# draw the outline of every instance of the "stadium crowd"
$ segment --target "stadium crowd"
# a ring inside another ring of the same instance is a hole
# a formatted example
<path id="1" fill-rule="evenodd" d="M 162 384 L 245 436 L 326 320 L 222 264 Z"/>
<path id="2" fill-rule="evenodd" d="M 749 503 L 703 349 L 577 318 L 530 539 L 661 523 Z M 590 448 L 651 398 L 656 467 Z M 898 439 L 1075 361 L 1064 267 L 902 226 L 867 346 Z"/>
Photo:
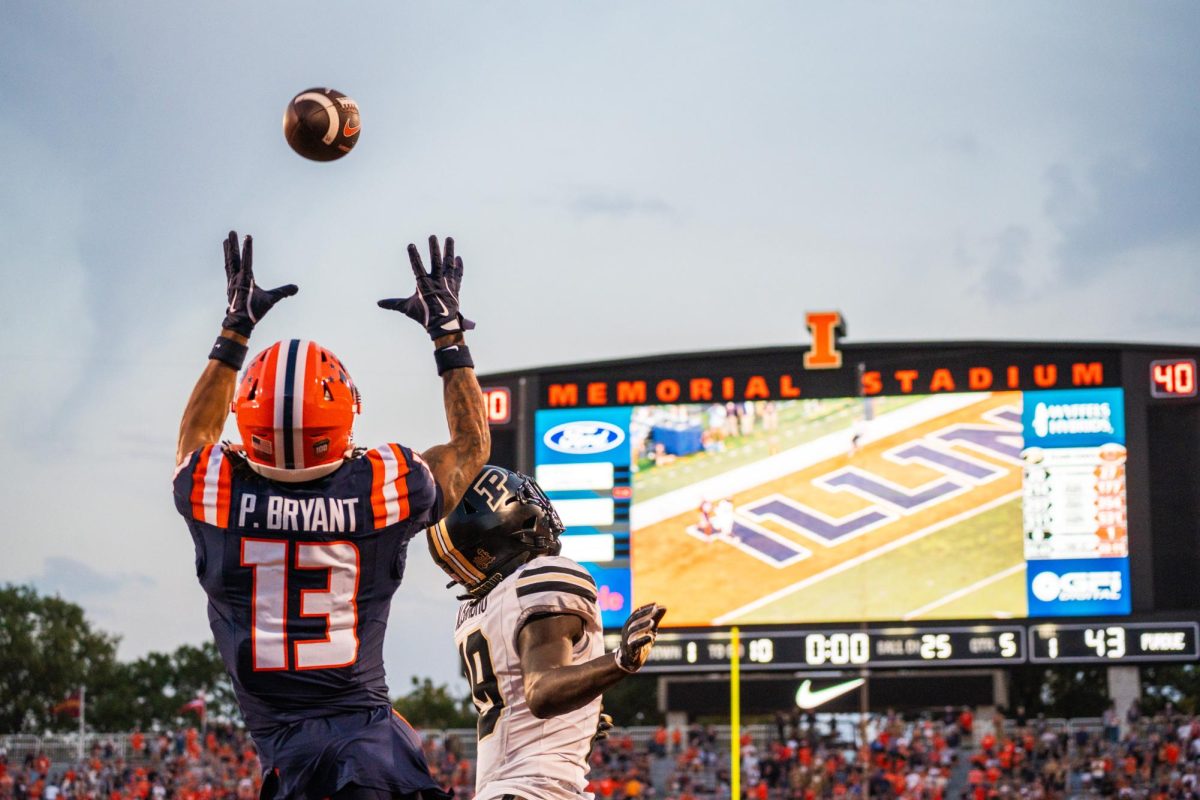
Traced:
<path id="1" fill-rule="evenodd" d="M 1135 703 L 1128 713 L 1124 735 L 1114 709 L 1107 709 L 1100 727 L 1078 727 L 1071 731 L 1053 728 L 1042 718 L 1028 719 L 1022 712 L 996 726 L 999 732 L 982 735 L 970 760 L 968 787 L 971 800 L 1001 797 L 1057 798 L 1086 797 L 1148 798 L 1153 800 L 1200 799 L 1200 717 L 1180 714 L 1168 703 L 1162 713 L 1144 717 Z"/>
<path id="2" fill-rule="evenodd" d="M 1150 800 L 1200 800 L 1200 717 L 1181 714 L 1168 706 L 1161 714 L 1143 715 L 1134 707 L 1123 727 L 1111 709 L 1099 725 L 1070 727 L 1017 713 L 1006 719 L 998 715 L 980 723 L 969 710 L 947 709 L 908 720 L 892 713 L 871 718 L 865 727 L 865 745 L 859 731 L 816 724 L 813 718 L 780 713 L 764 738 L 741 737 L 742 793 L 747 800 L 818 800 L 863 797 L 903 800 L 992 800 L 996 798 L 1043 800 L 1076 797 L 1146 798 Z M 107 742 L 95 744 L 82 763 L 54 764 L 45 753 L 30 752 L 12 760 L 0 749 L 0 800 L 254 800 L 260 793 L 260 767 L 253 743 L 242 730 L 219 725 L 202 733 L 195 728 L 129 736 L 129 753 Z M 659 727 L 648 736 L 618 731 L 592 749 L 589 790 L 600 800 L 728 800 L 731 791 L 728 746 L 716 728 L 693 725 L 687 729 Z M 434 775 L 461 800 L 473 797 L 474 765 L 460 736 L 448 733 L 424 736 L 424 750 Z"/>
<path id="3" fill-rule="evenodd" d="M 136 731 L 129 737 L 129 757 L 111 742 L 95 743 L 81 763 L 55 764 L 44 752 L 28 753 L 17 763 L 10 763 L 7 753 L 0 752 L 0 797 L 4 800 L 231 800 L 252 800 L 258 797 L 262 777 L 257 754 L 248 734 L 231 726 L 213 727 L 203 733 L 193 727 L 171 732 L 143 733 Z"/>

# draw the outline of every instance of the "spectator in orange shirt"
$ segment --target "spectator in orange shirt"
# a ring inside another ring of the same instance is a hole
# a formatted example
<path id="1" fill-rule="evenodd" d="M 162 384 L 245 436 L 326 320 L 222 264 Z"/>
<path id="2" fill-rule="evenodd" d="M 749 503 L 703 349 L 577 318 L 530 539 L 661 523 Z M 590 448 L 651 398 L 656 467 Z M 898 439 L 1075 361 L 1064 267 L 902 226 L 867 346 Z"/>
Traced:
<path id="1" fill-rule="evenodd" d="M 958 718 L 958 724 L 964 736 L 971 737 L 973 730 L 973 715 L 969 708 L 964 707 Z"/>
<path id="2" fill-rule="evenodd" d="M 666 749 L 668 734 L 667 730 L 665 726 L 659 725 L 654 734 L 653 745 L 651 752 L 655 755 L 661 757 L 666 755 Z"/>

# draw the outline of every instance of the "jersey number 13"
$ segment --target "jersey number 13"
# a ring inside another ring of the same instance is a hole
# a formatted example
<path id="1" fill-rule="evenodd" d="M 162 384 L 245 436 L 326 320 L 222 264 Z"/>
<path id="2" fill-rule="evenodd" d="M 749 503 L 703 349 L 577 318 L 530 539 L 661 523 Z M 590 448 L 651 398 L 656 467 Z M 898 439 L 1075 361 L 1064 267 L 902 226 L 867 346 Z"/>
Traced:
<path id="1" fill-rule="evenodd" d="M 298 617 L 325 617 L 326 635 L 324 639 L 294 641 L 291 663 L 295 670 L 329 669 L 349 666 L 357 660 L 358 651 L 356 594 L 358 589 L 359 567 L 359 550 L 351 541 L 294 543 L 294 558 L 288 559 L 293 545 L 287 541 L 244 538 L 241 549 L 241 565 L 253 569 L 252 649 L 254 671 L 288 670 L 289 666 L 287 623 L 289 610 L 287 606 L 289 569 L 327 570 L 327 589 L 301 589 Z"/>

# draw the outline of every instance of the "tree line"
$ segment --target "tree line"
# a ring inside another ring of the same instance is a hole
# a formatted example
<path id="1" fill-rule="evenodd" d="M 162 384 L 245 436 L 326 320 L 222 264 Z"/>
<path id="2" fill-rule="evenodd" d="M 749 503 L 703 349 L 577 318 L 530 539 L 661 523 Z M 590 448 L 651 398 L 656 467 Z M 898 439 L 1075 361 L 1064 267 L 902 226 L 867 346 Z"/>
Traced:
<path id="1" fill-rule="evenodd" d="M 82 685 L 86 687 L 86 720 L 89 730 L 111 732 L 175 726 L 186 720 L 198 721 L 181 709 L 188 702 L 203 695 L 209 720 L 241 722 L 231 681 L 213 641 L 198 646 L 184 645 L 169 653 L 151 652 L 130 662 L 117 659 L 119 637 L 93 627 L 81 607 L 57 596 L 41 596 L 32 586 L 7 584 L 0 587 L 0 734 L 74 730 L 79 719 L 53 710 Z M 395 707 L 414 724 L 429 728 L 474 727 L 476 714 L 468 696 L 458 697 L 447 686 L 414 677 L 409 692 L 395 700 Z"/>
<path id="2" fill-rule="evenodd" d="M 189 718 L 181 707 L 202 694 L 210 720 L 241 724 L 231 681 L 214 644 L 184 645 L 169 653 L 151 652 L 130 662 L 117 660 L 119 637 L 91 626 L 81 607 L 57 596 L 42 596 L 31 585 L 0 585 L 0 734 L 75 729 L 79 720 L 54 711 L 80 684 L 87 687 L 86 719 L 90 730 L 108 732 L 176 726 Z M 1024 707 L 1029 715 L 1044 713 L 1050 716 L 1098 716 L 1108 704 L 1103 667 L 1087 667 L 1023 665 L 1010 671 L 1010 704 Z M 474 728 L 476 714 L 469 695 L 460 695 L 428 678 L 412 677 L 405 693 L 392 701 L 395 708 L 416 726 L 426 728 Z M 1141 668 L 1144 710 L 1154 712 L 1169 702 L 1188 713 L 1200 712 L 1200 669 L 1195 664 L 1150 666 Z M 657 724 L 663 719 L 657 707 L 655 676 L 636 676 L 604 694 L 605 709 L 622 725 Z"/>

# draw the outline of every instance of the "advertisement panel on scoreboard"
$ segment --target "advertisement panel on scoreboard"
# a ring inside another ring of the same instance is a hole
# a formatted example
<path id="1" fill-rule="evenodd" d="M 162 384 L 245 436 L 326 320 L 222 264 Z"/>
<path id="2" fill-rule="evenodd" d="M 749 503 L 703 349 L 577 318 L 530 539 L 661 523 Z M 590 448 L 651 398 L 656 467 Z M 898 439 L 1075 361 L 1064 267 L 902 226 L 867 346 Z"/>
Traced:
<path id="1" fill-rule="evenodd" d="M 1131 606 L 1126 504 L 1124 390 L 1097 387 L 1043 391 L 997 391 L 914 395 L 539 409 L 535 414 L 536 474 L 568 526 L 563 553 L 582 562 L 598 577 L 606 626 L 618 626 L 631 607 L 651 599 L 668 606 L 673 626 L 977 619 L 1129 614 Z"/>

